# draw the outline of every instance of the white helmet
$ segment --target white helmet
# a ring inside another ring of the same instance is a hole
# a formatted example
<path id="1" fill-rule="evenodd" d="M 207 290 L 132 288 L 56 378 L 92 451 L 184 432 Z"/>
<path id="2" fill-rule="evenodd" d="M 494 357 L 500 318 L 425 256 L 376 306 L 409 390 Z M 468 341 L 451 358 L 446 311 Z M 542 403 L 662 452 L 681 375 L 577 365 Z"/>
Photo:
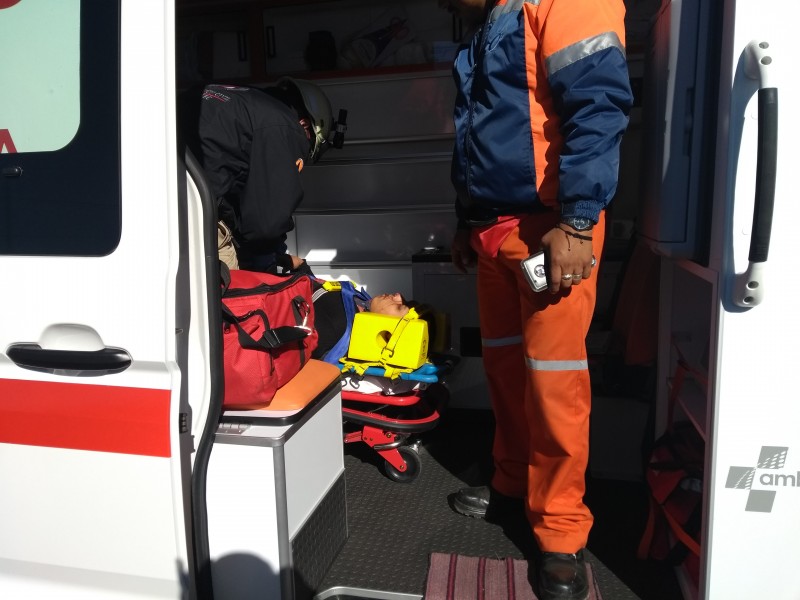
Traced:
<path id="1" fill-rule="evenodd" d="M 278 86 L 285 88 L 291 85 L 298 91 L 303 101 L 306 110 L 313 121 L 312 125 L 315 137 L 314 144 L 310 156 L 311 162 L 316 162 L 328 146 L 330 137 L 334 127 L 332 108 L 329 100 L 320 87 L 310 81 L 288 77 L 283 77 L 278 82 Z"/>

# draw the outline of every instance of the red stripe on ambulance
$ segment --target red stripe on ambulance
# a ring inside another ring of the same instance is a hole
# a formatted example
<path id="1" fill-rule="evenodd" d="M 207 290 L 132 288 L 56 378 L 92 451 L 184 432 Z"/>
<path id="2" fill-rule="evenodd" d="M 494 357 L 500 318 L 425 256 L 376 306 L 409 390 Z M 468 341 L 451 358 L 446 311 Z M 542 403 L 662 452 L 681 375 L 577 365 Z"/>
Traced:
<path id="1" fill-rule="evenodd" d="M 169 432 L 170 390 L 0 379 L 0 443 L 4 443 L 162 457 L 169 457 L 171 453 Z"/>

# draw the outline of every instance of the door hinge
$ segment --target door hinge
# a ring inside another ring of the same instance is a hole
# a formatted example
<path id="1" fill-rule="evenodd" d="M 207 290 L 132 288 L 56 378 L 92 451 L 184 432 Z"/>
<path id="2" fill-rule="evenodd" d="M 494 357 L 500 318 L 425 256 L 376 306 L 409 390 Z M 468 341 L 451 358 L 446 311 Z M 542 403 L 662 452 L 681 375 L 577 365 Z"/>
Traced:
<path id="1" fill-rule="evenodd" d="M 189 417 L 188 413 L 179 413 L 179 433 L 183 434 L 189 432 Z"/>

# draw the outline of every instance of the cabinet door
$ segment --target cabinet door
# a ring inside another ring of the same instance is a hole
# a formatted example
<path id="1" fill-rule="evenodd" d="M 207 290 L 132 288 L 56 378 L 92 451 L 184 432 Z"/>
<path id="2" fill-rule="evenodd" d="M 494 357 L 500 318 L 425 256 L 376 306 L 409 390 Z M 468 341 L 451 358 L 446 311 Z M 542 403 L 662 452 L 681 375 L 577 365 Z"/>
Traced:
<path id="1" fill-rule="evenodd" d="M 248 79 L 256 75 L 253 71 L 252 59 L 254 40 L 250 31 L 248 13 L 242 11 L 204 14 L 178 14 L 176 18 L 176 57 L 177 77 L 179 85 L 185 86 L 201 82 L 225 82 L 231 80 Z"/>
<path id="2" fill-rule="evenodd" d="M 251 73 L 250 67 L 248 39 L 245 30 L 234 31 L 216 32 L 212 34 L 211 39 L 212 62 L 211 69 L 213 79 L 220 80 L 234 78 L 248 78 Z"/>

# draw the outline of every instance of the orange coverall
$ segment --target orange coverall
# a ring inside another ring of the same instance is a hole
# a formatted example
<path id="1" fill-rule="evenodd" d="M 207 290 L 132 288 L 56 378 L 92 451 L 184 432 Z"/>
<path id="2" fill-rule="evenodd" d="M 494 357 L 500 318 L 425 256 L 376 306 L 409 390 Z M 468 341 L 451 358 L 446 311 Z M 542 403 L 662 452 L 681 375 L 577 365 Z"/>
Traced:
<path id="1" fill-rule="evenodd" d="M 605 211 L 617 188 L 620 139 L 627 125 L 632 99 L 625 56 L 624 7 L 622 0 L 500 0 L 494 4 L 470 45 L 459 52 L 453 65 L 457 91 L 454 118 L 456 130 L 452 175 L 460 228 L 471 227 L 471 245 L 477 253 L 479 308 L 484 361 L 496 423 L 492 487 L 505 495 L 527 498 L 528 517 L 541 551 L 573 553 L 585 546 L 594 519 L 583 501 L 588 454 L 591 393 L 585 342 L 595 305 L 597 268 L 603 251 Z M 523 277 L 519 261 L 538 251 L 543 237 L 567 217 L 588 218 L 596 224 L 586 240 L 569 238 L 571 244 L 590 244 L 598 262 L 590 277 L 554 293 L 532 291 Z"/>

